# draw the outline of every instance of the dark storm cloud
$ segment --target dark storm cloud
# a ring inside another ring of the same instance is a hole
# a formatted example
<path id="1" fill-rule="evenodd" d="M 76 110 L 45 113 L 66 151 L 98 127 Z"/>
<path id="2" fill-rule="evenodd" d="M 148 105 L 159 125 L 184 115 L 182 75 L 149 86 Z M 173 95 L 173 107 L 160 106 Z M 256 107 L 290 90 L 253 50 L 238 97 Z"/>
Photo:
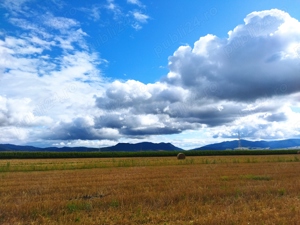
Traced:
<path id="1" fill-rule="evenodd" d="M 110 139 L 114 139 L 118 138 L 118 137 L 115 132 L 109 132 L 113 130 L 105 129 L 107 130 L 99 129 L 94 128 L 94 124 L 90 121 L 84 118 L 77 118 L 70 122 L 62 122 L 60 123 L 56 126 L 51 129 L 50 132 L 47 133 L 42 137 L 46 139 L 57 140 L 78 140 L 76 139 L 85 140 L 95 140 Z"/>
<path id="2" fill-rule="evenodd" d="M 157 135 L 173 134 L 177 134 L 182 132 L 182 130 L 178 128 L 172 127 L 162 127 L 164 128 L 156 127 L 148 127 L 143 129 L 138 129 L 122 128 L 121 131 L 122 134 L 132 136 L 138 137 L 139 136 Z"/>

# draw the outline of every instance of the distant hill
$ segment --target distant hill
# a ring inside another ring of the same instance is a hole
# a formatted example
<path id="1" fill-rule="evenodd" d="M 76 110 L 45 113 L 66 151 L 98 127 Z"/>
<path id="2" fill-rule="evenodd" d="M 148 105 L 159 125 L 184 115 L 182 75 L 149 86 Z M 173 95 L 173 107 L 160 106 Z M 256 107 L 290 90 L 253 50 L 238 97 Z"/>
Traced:
<path id="1" fill-rule="evenodd" d="M 0 151 L 42 151 L 53 152 L 51 151 L 58 152 L 66 152 L 71 151 L 69 152 L 80 151 L 98 151 L 100 150 L 95 148 L 79 147 L 64 147 L 60 148 L 54 147 L 42 148 L 31 146 L 23 146 L 8 144 L 0 144 Z"/>
<path id="2" fill-rule="evenodd" d="M 175 146 L 170 143 L 158 143 L 146 142 L 142 142 L 140 143 L 133 144 L 127 143 L 119 143 L 116 145 L 111 147 L 105 148 L 105 150 L 108 149 L 112 151 L 156 151 L 160 150 L 169 151 L 179 151 L 184 150 Z"/>
<path id="3" fill-rule="evenodd" d="M 105 152 L 122 151 L 134 152 L 141 151 L 180 151 L 184 150 L 175 146 L 170 143 L 162 143 L 142 142 L 134 144 L 126 143 L 118 143 L 117 145 L 108 147 L 100 148 L 76 147 L 64 147 L 60 148 L 56 147 L 41 148 L 30 146 L 21 146 L 9 144 L 0 144 L 0 151 L 25 151 L 48 152 L 84 152 L 107 151 Z M 275 149 L 300 148 L 300 139 L 286 139 L 288 140 L 272 141 L 253 141 L 241 140 L 241 144 L 242 148 L 253 149 L 269 149 L 273 150 Z M 234 149 L 238 148 L 238 140 L 229 141 L 207 145 L 192 150 L 219 150 Z"/>
<path id="4" fill-rule="evenodd" d="M 270 141 L 253 141 L 241 140 L 241 146 L 242 148 L 255 149 L 278 149 L 297 148 L 297 146 L 300 150 L 300 139 L 286 139 L 288 140 Z M 194 149 L 195 150 L 219 150 L 234 149 L 238 148 L 239 144 L 238 145 L 238 140 L 233 140 L 235 141 L 229 141 L 218 143 L 208 145 L 204 146 Z"/>
<path id="5" fill-rule="evenodd" d="M 45 148 L 41 148 L 30 146 L 21 146 L 9 144 L 0 144 L 0 151 L 33 151 L 54 152 L 85 152 L 106 151 L 158 151 L 162 150 L 167 151 L 181 151 L 182 149 L 175 146 L 170 143 L 156 143 L 146 142 L 142 142 L 140 143 L 135 144 L 125 143 L 120 143 L 114 146 L 102 148 L 98 148 L 76 147 L 64 147 L 60 148 L 54 147 Z"/>
<path id="6" fill-rule="evenodd" d="M 9 144 L 0 144 L 0 151 L 38 151 L 40 148 L 35 147 L 31 146 L 21 146 Z"/>

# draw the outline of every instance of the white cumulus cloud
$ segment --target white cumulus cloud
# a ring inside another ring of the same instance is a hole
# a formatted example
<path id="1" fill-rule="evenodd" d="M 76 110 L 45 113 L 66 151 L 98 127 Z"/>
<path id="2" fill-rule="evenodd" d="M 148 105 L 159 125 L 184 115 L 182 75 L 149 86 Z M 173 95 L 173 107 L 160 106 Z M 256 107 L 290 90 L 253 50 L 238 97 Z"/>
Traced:
<path id="1" fill-rule="evenodd" d="M 244 138 L 265 139 L 295 137 L 300 137 L 300 123 L 299 119 L 300 97 L 299 77 L 300 73 L 300 23 L 285 12 L 275 9 L 250 13 L 241 24 L 228 31 L 228 38 L 221 38 L 213 34 L 208 34 L 196 40 L 193 46 L 186 45 L 180 46 L 168 60 L 169 72 L 159 82 L 146 84 L 135 80 L 104 80 L 100 66 L 106 61 L 90 49 L 87 41 L 88 33 L 78 21 L 65 17 L 56 17 L 52 14 L 45 14 L 40 22 L 49 26 L 51 30 L 44 29 L 26 19 L 8 18 L 8 21 L 13 23 L 21 29 L 27 31 L 19 35 L 0 33 L 0 132 L 4 134 L 0 138 L 0 142 L 31 143 L 45 143 L 49 145 L 66 146 L 84 145 L 91 146 L 115 143 L 119 140 L 138 140 L 145 139 L 154 140 L 156 136 L 176 135 L 176 143 L 188 146 L 187 142 L 201 143 L 196 141 L 197 133 L 209 138 L 235 138 L 239 131 Z M 105 8 L 115 15 L 130 15 L 137 30 L 151 18 L 147 14 L 137 10 L 125 14 L 113 0 L 107 0 Z M 6 7 L 20 7 L 7 0 L 5 0 Z M 180 134 L 192 134 L 192 138 L 180 139 Z M 141 2 L 130 0 L 129 3 L 136 7 Z M 42 19 L 48 17 L 48 22 Z"/>

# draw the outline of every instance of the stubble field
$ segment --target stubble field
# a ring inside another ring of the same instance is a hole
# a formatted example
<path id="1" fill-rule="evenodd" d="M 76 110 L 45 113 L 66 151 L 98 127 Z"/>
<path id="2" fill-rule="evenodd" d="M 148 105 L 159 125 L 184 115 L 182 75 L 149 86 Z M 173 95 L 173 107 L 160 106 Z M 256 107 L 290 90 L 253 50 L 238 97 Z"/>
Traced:
<path id="1" fill-rule="evenodd" d="M 174 157 L 83 159 L 68 159 L 0 160 L 0 225 L 25 224 L 175 224 L 300 224 L 300 164 L 298 155 L 232 156 L 189 157 L 184 160 L 178 160 Z"/>

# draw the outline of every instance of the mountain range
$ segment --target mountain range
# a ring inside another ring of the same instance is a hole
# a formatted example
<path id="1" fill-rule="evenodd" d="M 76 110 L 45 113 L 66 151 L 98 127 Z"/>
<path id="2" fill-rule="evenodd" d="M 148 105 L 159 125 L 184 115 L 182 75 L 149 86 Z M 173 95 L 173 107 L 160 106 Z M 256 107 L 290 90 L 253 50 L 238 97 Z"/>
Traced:
<path id="1" fill-rule="evenodd" d="M 184 150 L 175 146 L 170 143 L 156 143 L 146 142 L 142 142 L 140 143 L 135 144 L 125 143 L 118 143 L 117 145 L 109 147 L 99 148 L 77 147 L 65 147 L 59 148 L 55 147 L 41 148 L 30 146 L 21 146 L 9 144 L 0 144 L 0 151 L 34 151 L 55 152 L 87 152 L 104 151 L 108 152 L 109 151 L 158 151 L 162 150 L 167 151 L 180 151 Z"/>
<path id="2" fill-rule="evenodd" d="M 42 148 L 30 146 L 21 146 L 9 144 L 0 144 L 0 151 L 33 151 L 56 152 L 79 152 L 112 151 L 175 151 L 180 151 L 184 150 L 169 143 L 162 143 L 142 142 L 134 144 L 126 143 L 119 143 L 113 146 L 101 148 L 75 147 L 61 147 L 63 148 L 54 147 Z M 227 141 L 208 145 L 193 149 L 191 150 L 218 150 L 251 149 L 268 149 L 272 150 L 277 149 L 287 149 L 294 148 L 300 149 L 300 139 L 286 139 L 288 140 L 270 141 L 253 141 L 241 140 Z"/>
<path id="3" fill-rule="evenodd" d="M 221 142 L 222 143 L 217 143 L 204 146 L 199 148 L 193 149 L 194 150 L 221 150 L 248 149 L 271 149 L 269 150 L 282 149 L 295 148 L 300 149 L 300 139 L 285 139 L 287 140 L 269 141 L 254 141 L 240 140 L 240 144 L 238 140 Z"/>

